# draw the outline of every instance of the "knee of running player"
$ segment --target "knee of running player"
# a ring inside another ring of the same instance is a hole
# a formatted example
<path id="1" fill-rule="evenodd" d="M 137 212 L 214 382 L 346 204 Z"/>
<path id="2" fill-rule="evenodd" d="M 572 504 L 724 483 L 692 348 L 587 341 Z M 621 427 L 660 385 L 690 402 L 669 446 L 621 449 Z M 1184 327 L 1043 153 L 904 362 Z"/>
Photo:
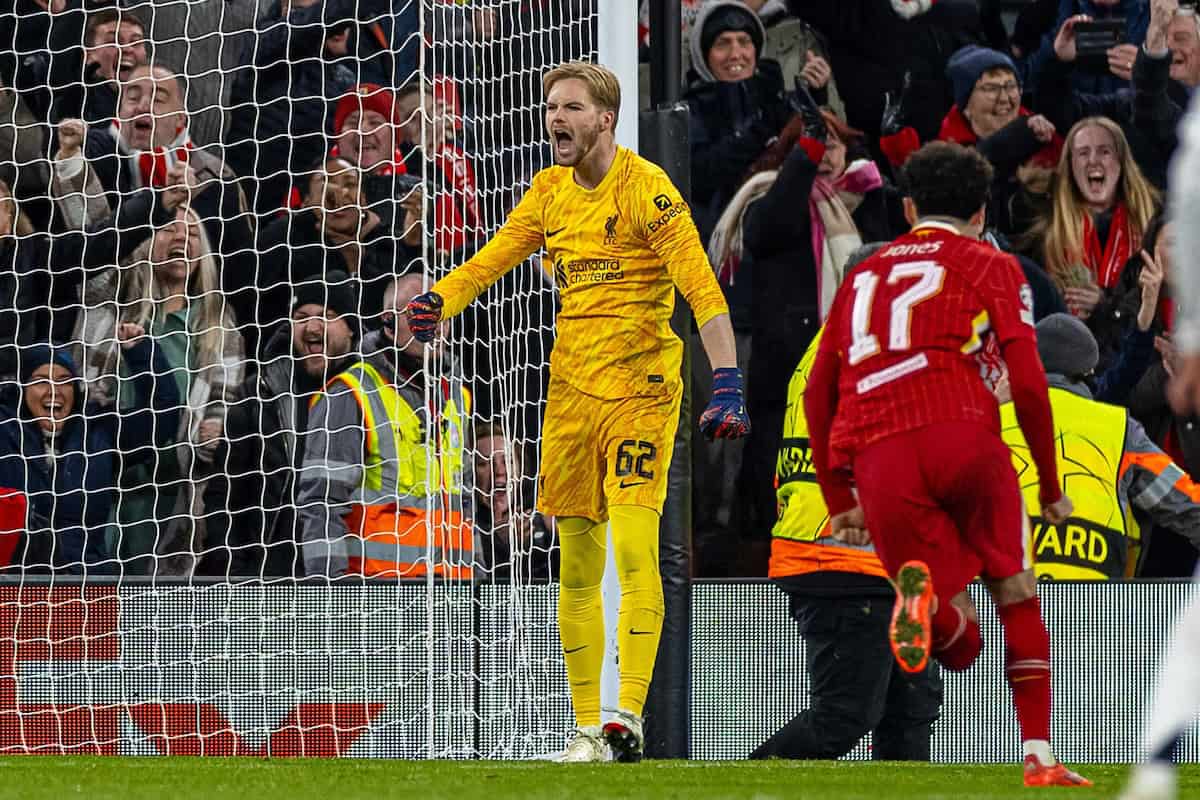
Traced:
<path id="1" fill-rule="evenodd" d="M 939 607 L 933 618 L 933 655 L 944 668 L 953 671 L 963 671 L 974 663 L 982 649 L 982 643 L 976 608 L 969 594 L 964 590 L 955 594 L 947 601 L 939 603 Z"/>

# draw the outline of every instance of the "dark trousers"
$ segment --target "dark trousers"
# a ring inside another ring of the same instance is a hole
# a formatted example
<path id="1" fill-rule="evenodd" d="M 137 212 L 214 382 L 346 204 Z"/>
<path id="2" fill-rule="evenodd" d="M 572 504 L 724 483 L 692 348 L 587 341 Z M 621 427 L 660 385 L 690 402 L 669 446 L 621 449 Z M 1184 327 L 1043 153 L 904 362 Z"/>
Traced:
<path id="1" fill-rule="evenodd" d="M 888 630 L 894 600 L 883 596 L 823 597 L 793 594 L 789 606 L 806 642 L 806 664 L 811 684 L 810 705 L 754 751 L 749 758 L 836 759 L 848 753 L 868 731 L 873 733 L 873 759 L 929 761 L 931 726 L 938 716 L 942 698 L 942 681 L 933 660 L 925 671 L 914 676 L 900 669 L 889 647 Z"/>

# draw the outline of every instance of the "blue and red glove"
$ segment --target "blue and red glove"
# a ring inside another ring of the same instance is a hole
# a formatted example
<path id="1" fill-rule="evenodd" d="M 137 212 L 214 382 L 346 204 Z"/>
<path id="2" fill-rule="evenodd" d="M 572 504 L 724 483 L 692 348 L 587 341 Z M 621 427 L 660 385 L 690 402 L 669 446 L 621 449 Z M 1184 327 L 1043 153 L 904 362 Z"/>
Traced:
<path id="1" fill-rule="evenodd" d="M 432 292 L 427 292 L 413 298 L 407 305 L 405 309 L 409 327 L 417 341 L 427 343 L 433 340 L 442 317 L 443 300 L 441 296 Z"/>
<path id="2" fill-rule="evenodd" d="M 734 439 L 746 436 L 751 428 L 745 405 L 742 374 L 739 368 L 720 368 L 714 370 L 712 396 L 709 404 L 700 419 L 700 429 L 707 439 Z"/>

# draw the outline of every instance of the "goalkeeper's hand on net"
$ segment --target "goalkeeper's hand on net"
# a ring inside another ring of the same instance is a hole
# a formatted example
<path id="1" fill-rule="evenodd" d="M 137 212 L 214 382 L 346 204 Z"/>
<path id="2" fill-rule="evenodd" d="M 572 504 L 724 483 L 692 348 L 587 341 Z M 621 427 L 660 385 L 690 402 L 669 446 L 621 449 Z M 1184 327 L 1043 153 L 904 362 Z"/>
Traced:
<path id="1" fill-rule="evenodd" d="M 427 343 L 432 341 L 436 333 L 438 325 L 442 318 L 443 298 L 435 292 L 428 292 L 415 297 L 406 305 L 405 312 L 409 326 L 415 338 L 420 342 Z"/>
<path id="2" fill-rule="evenodd" d="M 708 406 L 700 418 L 700 429 L 707 439 L 734 439 L 746 436 L 751 428 L 745 405 L 742 375 L 740 370 L 735 368 L 717 368 L 713 374 L 713 392 Z"/>

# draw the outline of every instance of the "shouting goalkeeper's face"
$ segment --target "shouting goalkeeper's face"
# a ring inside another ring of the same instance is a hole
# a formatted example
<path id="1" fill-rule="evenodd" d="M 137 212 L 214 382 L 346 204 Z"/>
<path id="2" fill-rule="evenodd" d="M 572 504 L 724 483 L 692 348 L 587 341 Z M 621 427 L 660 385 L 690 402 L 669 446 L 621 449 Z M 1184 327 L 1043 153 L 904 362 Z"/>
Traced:
<path id="1" fill-rule="evenodd" d="M 561 166 L 574 167 L 584 161 L 595 151 L 597 144 L 605 137 L 612 139 L 614 116 L 612 112 L 603 109 L 594 102 L 585 83 L 578 79 L 570 78 L 557 81 L 547 94 L 545 122 L 553 149 L 555 163 Z"/>

